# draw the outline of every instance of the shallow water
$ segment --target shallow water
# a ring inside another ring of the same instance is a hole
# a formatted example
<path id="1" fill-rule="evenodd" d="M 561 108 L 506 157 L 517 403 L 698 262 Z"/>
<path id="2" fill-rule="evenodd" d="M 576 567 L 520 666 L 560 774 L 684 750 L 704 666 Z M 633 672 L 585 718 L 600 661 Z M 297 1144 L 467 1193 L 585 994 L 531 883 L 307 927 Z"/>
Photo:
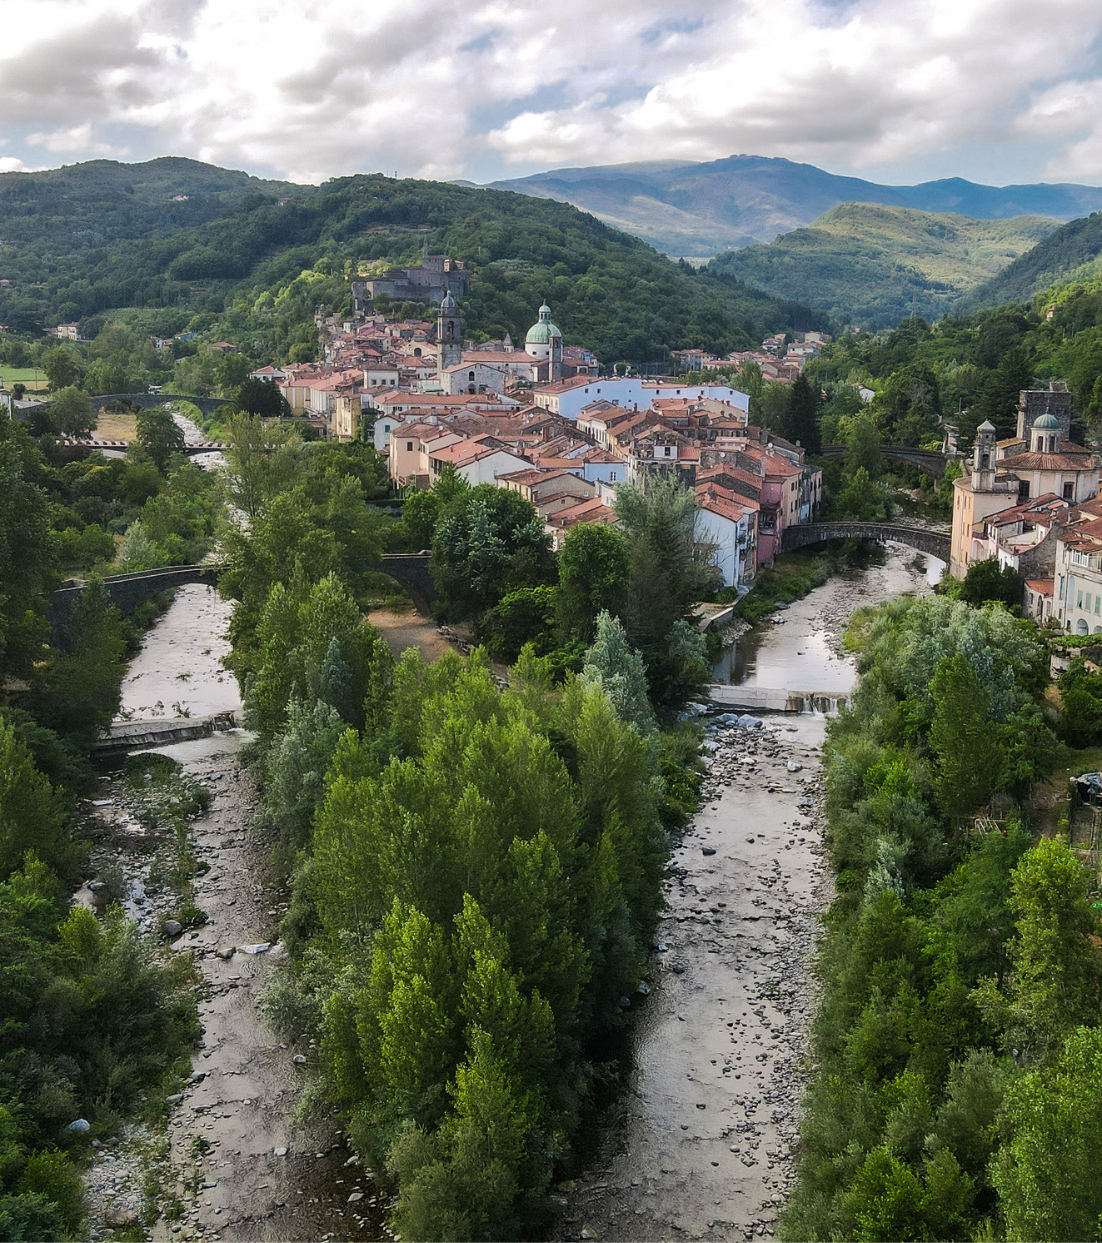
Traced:
<path id="1" fill-rule="evenodd" d="M 822 913 L 831 898 L 831 882 L 822 841 L 820 750 L 827 719 L 818 715 L 763 714 L 763 730 L 717 729 L 703 806 L 674 852 L 647 997 L 632 998 L 638 1010 L 624 1087 L 599 1121 L 596 1155 L 573 1189 L 551 1237 L 562 1239 L 664 1240 L 674 1237 L 723 1240 L 770 1236 L 794 1175 L 808 1030 L 816 999 L 810 971 Z M 882 564 L 835 578 L 744 638 L 729 665 L 730 680 L 774 688 L 850 692 L 857 678 L 853 659 L 839 652 L 840 632 L 854 609 L 906 593 L 924 594 L 931 588 L 926 574 L 908 567 L 909 556 L 889 555 Z"/>

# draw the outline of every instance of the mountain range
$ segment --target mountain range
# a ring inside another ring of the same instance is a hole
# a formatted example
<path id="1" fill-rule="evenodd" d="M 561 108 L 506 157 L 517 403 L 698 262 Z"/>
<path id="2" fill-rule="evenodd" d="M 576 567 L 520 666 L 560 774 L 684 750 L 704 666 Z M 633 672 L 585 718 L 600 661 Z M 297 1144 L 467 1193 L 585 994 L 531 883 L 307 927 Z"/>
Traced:
<path id="1" fill-rule="evenodd" d="M 561 169 L 517 179 L 493 182 L 493 187 L 568 202 L 676 257 L 709 258 L 723 251 L 774 240 L 778 235 L 810 224 L 842 202 L 861 202 L 993 220 L 1022 216 L 1043 216 L 1066 222 L 1102 208 L 1102 187 L 1042 183 L 993 187 L 954 177 L 907 186 L 883 185 L 853 177 L 835 175 L 815 167 L 778 158 L 738 155 L 706 163 L 669 161 Z"/>

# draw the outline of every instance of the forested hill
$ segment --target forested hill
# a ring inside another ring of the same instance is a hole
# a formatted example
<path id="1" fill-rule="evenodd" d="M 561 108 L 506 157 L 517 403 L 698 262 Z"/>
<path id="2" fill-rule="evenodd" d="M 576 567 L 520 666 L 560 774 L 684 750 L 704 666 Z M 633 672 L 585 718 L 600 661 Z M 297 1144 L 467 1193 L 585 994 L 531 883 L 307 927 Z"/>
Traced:
<path id="1" fill-rule="evenodd" d="M 291 196 L 309 192 L 303 187 L 279 181 L 268 181 L 182 157 L 163 157 L 143 163 L 125 164 L 109 160 L 98 160 L 35 173 L 9 172 L 0 175 L 0 262 L 8 279 L 32 263 L 50 263 L 55 256 L 90 250 L 123 240 L 169 236 L 181 229 L 204 224 L 254 196 Z"/>
<path id="2" fill-rule="evenodd" d="M 934 320 L 949 311 L 960 298 L 1032 248 L 1059 226 L 1055 220 L 1037 216 L 1019 216 L 1002 220 L 977 220 L 954 214 L 929 213 L 896 206 L 846 202 L 831 209 L 811 225 L 780 236 L 770 245 L 758 245 L 720 255 L 704 270 L 705 275 L 724 273 L 780 297 L 789 297 L 820 307 L 842 322 L 875 327 L 895 324 L 913 312 Z"/>
<path id="3" fill-rule="evenodd" d="M 1102 277 L 1102 212 L 1095 212 L 1089 216 L 1071 221 L 1053 232 L 1035 247 L 1016 260 L 998 275 L 974 290 L 962 303 L 963 310 L 1030 300 L 1035 294 L 1057 285 Z"/>
<path id="4" fill-rule="evenodd" d="M 568 205 L 505 192 L 366 174 L 332 181 L 318 188 L 301 188 L 289 199 L 271 192 L 246 195 L 215 219 L 162 236 L 118 237 L 47 257 L 36 242 L 0 251 L 0 275 L 13 282 L 0 290 L 0 321 L 21 332 L 126 307 L 162 308 L 165 334 L 187 325 L 201 332 L 218 331 L 253 356 L 275 362 L 317 346 L 312 311 L 320 303 L 337 312 L 348 306 L 348 277 L 374 261 L 418 263 L 424 247 L 465 261 L 475 280 L 463 308 L 468 334 L 523 336 L 542 301 L 549 300 L 567 341 L 588 345 L 605 361 L 663 359 L 668 349 L 695 344 L 720 351 L 751 343 L 771 331 L 814 326 L 824 318 L 731 281 L 709 283 L 637 240 Z"/>

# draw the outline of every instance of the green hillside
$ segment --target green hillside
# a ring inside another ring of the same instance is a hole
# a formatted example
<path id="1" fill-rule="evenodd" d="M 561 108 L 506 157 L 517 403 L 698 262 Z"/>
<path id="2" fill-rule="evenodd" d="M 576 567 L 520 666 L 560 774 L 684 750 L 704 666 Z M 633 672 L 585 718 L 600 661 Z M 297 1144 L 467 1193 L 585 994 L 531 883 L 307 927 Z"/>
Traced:
<path id="1" fill-rule="evenodd" d="M 349 304 L 348 278 L 372 260 L 417 263 L 424 247 L 464 260 L 475 278 L 463 311 L 471 335 L 524 334 L 542 301 L 549 300 L 568 342 L 586 344 L 606 361 L 663 359 L 668 349 L 697 344 L 720 350 L 747 345 L 767 332 L 817 323 L 809 311 L 729 281 L 709 282 L 635 238 L 616 231 L 569 205 L 500 191 L 368 175 L 335 180 L 317 188 L 298 188 L 288 202 L 269 191 L 243 195 L 204 224 L 172 230 L 146 215 L 143 234 L 132 237 L 118 220 L 116 236 L 76 249 L 45 255 L 45 234 L 0 252 L 0 274 L 13 282 L 0 290 L 0 322 L 27 332 L 58 321 L 83 320 L 129 306 L 158 309 L 163 333 L 188 326 L 199 333 L 225 335 L 257 359 L 280 360 L 316 349 L 313 313 L 319 303 L 339 312 Z M 92 208 L 70 214 L 74 222 L 95 213 Z"/>
<path id="2" fill-rule="evenodd" d="M 1011 301 L 1022 302 L 1055 285 L 1088 280 L 1102 276 L 1102 211 L 1070 222 L 1057 229 L 1031 250 L 1022 255 L 995 277 L 981 285 L 969 294 L 962 305 L 966 309 L 997 305 Z"/>
<path id="3" fill-rule="evenodd" d="M 721 255 L 706 268 L 704 273 L 724 273 L 780 297 L 792 298 L 822 308 L 844 322 L 862 325 L 891 325 L 914 312 L 933 319 L 945 313 L 965 294 L 996 274 L 1058 227 L 1055 220 L 1034 216 L 1020 216 L 1005 220 L 977 220 L 954 214 L 934 214 L 899 207 L 848 203 L 832 208 L 811 225 L 779 237 L 770 245 L 759 245 Z"/>

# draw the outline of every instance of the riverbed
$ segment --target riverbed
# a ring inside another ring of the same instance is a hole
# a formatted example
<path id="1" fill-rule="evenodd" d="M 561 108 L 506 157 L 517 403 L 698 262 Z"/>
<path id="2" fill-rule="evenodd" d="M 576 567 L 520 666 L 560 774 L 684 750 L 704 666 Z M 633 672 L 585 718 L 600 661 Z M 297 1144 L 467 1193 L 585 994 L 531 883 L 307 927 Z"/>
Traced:
<path id="1" fill-rule="evenodd" d="M 331 1122 L 302 1122 L 297 1115 L 316 1050 L 283 1042 L 268 1026 L 259 1003 L 282 951 L 277 930 L 287 906 L 268 883 L 270 839 L 255 821 L 260 804 L 252 774 L 240 756 L 251 735 L 236 729 L 158 749 L 213 792 L 210 810 L 192 823 L 192 837 L 200 874 L 193 879 L 195 903 L 206 915 L 206 923 L 167 939 L 170 952 L 189 955 L 197 971 L 203 1036 L 187 1083 L 173 1099 L 166 1129 L 131 1126 L 121 1141 L 103 1146 L 86 1176 L 92 1239 L 144 1217 L 155 1240 L 383 1239 L 383 1208 L 368 1172 L 360 1167 Z M 123 682 L 120 717 L 126 719 L 173 718 L 242 711 L 237 682 L 219 663 L 228 650 L 225 633 L 232 607 L 207 586 L 189 585 L 178 590 L 173 604 L 149 631 Z M 120 774 L 108 772 L 93 810 L 99 824 L 91 859 L 100 876 L 121 868 L 124 908 L 146 935 L 159 936 L 159 925 L 177 902 L 169 888 L 151 882 L 139 824 L 129 810 Z M 77 898 L 94 904 L 96 893 L 87 886 Z"/>
<path id="2" fill-rule="evenodd" d="M 827 718 L 810 714 L 762 714 L 760 728 L 741 729 L 734 714 L 711 719 L 704 804 L 673 853 L 666 888 L 667 909 L 657 934 L 648 996 L 635 998 L 637 1014 L 623 1087 L 600 1121 L 596 1158 L 576 1184 L 563 1187 L 567 1203 L 552 1237 L 564 1239 L 664 1240 L 674 1238 L 721 1240 L 771 1236 L 792 1181 L 802 1093 L 808 1077 L 808 1029 L 816 1004 L 811 968 L 823 914 L 833 894 L 823 843 L 820 756 Z M 730 681 L 848 695 L 857 681 L 854 660 L 841 649 L 841 630 L 856 609 L 907 593 L 926 594 L 941 567 L 914 566 L 913 554 L 898 552 L 861 571 L 839 575 L 743 637 L 725 666 Z"/>

